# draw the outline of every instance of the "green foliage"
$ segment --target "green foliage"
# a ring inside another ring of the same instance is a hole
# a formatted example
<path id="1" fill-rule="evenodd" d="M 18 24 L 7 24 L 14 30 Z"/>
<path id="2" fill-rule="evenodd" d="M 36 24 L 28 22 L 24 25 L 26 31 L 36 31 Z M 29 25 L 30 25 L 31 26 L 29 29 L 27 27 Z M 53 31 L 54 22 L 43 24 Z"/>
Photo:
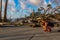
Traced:
<path id="1" fill-rule="evenodd" d="M 51 7 L 51 4 L 48 4 L 47 7 Z"/>
<path id="2" fill-rule="evenodd" d="M 42 10 L 38 8 L 38 11 L 40 11 Z"/>

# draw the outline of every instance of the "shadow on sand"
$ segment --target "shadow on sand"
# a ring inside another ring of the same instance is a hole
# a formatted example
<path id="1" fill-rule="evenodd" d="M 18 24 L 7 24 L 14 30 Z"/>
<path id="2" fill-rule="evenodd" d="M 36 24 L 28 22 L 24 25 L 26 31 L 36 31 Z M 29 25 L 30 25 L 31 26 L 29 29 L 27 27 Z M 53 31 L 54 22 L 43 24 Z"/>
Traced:
<path id="1" fill-rule="evenodd" d="M 57 31 L 60 32 L 60 30 Z"/>
<path id="2" fill-rule="evenodd" d="M 6 25 L 2 25 L 1 27 L 0 25 L 1 28 L 10 27 L 18 27 L 20 26 L 9 25 L 10 26 Z"/>

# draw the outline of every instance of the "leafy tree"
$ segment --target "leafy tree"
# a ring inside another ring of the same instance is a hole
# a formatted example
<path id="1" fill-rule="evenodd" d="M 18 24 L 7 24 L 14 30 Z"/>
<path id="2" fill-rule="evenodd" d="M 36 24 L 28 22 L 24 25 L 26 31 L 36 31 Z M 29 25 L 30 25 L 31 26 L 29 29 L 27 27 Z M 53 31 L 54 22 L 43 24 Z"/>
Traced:
<path id="1" fill-rule="evenodd" d="M 39 9 L 38 7 L 38 11 L 41 11 L 40 7 Z"/>
<path id="2" fill-rule="evenodd" d="M 44 10 L 44 14 L 45 12 L 45 11 L 44 7 L 40 7 L 40 11 Z"/>
<path id="3" fill-rule="evenodd" d="M 47 7 L 51 8 L 51 4 L 48 4 Z"/>
<path id="4" fill-rule="evenodd" d="M 49 15 L 49 10 L 53 8 L 52 7 L 51 4 L 48 4 L 47 7 L 48 7 L 45 13 L 48 12 Z M 52 15 L 52 12 L 51 13 Z"/>
<path id="5" fill-rule="evenodd" d="M 60 15 L 60 6 L 57 6 L 53 12 L 57 11 Z"/>
<path id="6" fill-rule="evenodd" d="M 59 4 L 60 6 L 60 0 L 50 0 L 52 4 L 54 4 L 58 6 Z"/>
<path id="7" fill-rule="evenodd" d="M 30 16 L 33 18 L 35 17 L 35 12 L 34 9 Z"/>

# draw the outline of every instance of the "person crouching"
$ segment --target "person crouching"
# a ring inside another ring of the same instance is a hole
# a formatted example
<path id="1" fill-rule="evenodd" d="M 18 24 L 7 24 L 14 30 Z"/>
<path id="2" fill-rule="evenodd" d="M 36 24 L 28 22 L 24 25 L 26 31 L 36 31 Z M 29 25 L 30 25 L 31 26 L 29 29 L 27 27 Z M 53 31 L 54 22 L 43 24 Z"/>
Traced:
<path id="1" fill-rule="evenodd" d="M 44 32 L 51 32 L 51 28 L 48 24 L 48 22 L 44 19 L 42 20 L 41 20 L 43 27 L 42 25 Z"/>

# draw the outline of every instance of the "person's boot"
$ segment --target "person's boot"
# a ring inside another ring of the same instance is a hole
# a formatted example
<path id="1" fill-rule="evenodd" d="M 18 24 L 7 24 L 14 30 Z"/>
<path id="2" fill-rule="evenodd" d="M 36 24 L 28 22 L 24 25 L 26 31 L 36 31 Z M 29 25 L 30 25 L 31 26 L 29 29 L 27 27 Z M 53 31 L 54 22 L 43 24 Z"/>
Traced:
<path id="1" fill-rule="evenodd" d="M 47 32 L 47 30 L 44 30 L 44 32 Z"/>
<path id="2" fill-rule="evenodd" d="M 50 32 L 51 32 L 51 29 L 49 27 L 47 31 Z"/>

